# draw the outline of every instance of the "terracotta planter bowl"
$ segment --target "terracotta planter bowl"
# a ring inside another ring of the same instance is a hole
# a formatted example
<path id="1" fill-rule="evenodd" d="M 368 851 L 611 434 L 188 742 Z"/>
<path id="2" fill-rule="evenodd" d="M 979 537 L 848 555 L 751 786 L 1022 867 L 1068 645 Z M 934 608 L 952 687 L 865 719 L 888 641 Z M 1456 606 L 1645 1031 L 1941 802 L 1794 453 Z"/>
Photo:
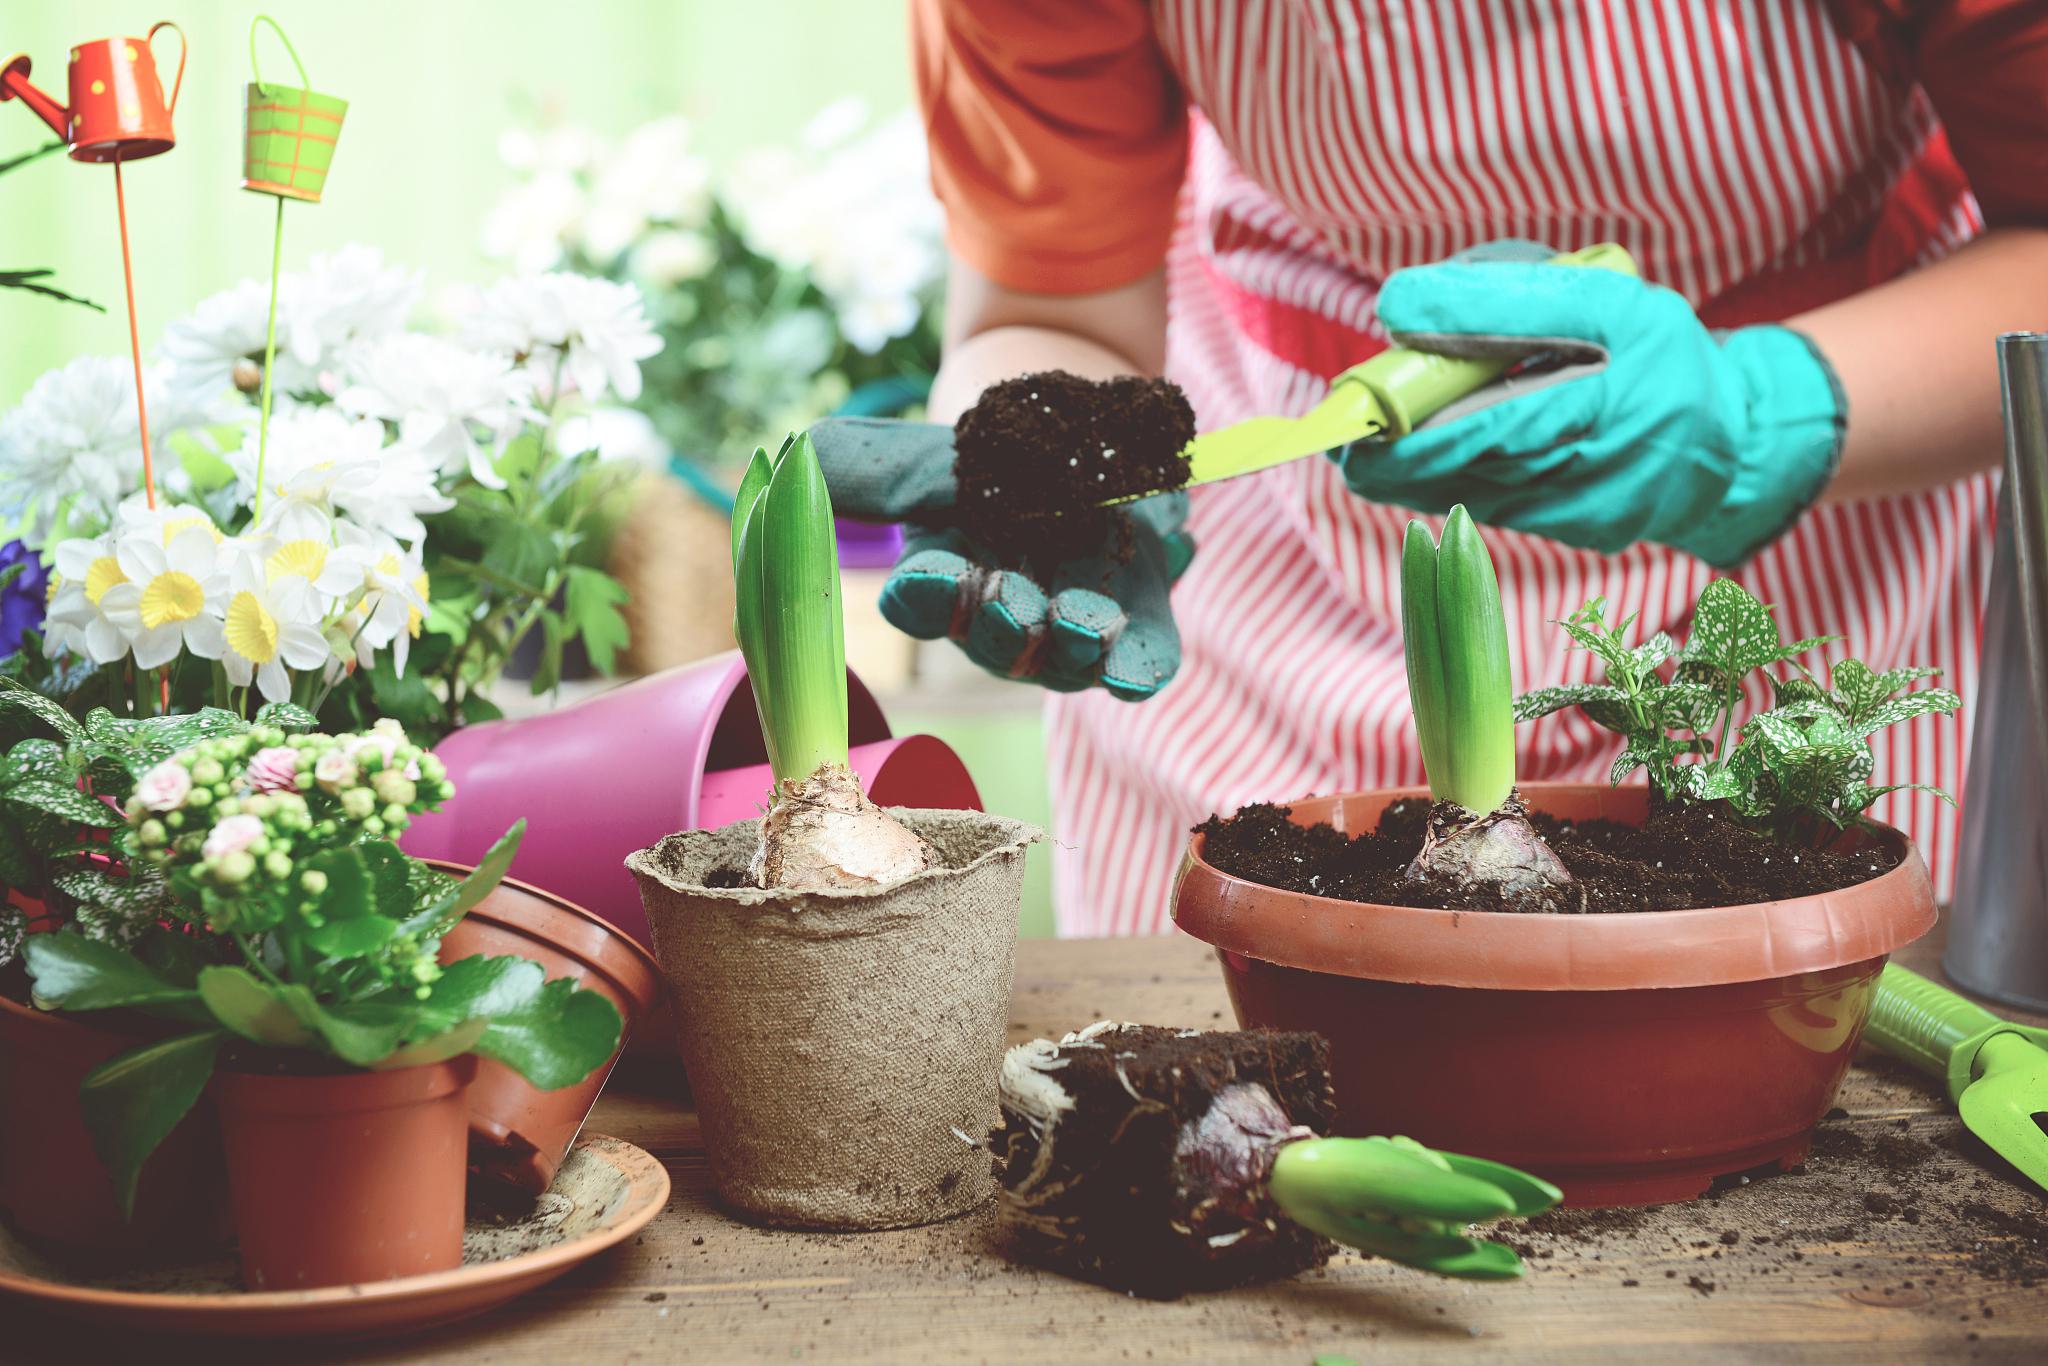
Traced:
<path id="1" fill-rule="evenodd" d="M 164 1140 L 142 1171 L 133 1221 L 123 1219 L 109 1178 L 86 1129 L 79 1100 L 79 1084 L 96 1066 L 141 1044 L 149 1038 L 84 1023 L 77 1017 L 36 1010 L 0 995 L 0 1212 L 25 1236 L 85 1253 L 132 1251 L 206 1239 L 215 1229 L 207 1211 L 217 1204 L 223 1181 L 211 1107 L 204 1102 Z"/>
<path id="2" fill-rule="evenodd" d="M 1331 1043 L 1341 1133 L 1388 1133 L 1529 1168 L 1562 1186 L 1568 1205 L 1648 1204 L 1697 1197 L 1720 1175 L 1804 1161 L 1814 1125 L 1831 1104 L 1866 1022 L 1875 981 L 1889 953 L 1932 928 L 1936 913 L 1931 884 L 1919 854 L 1895 831 L 1879 836 L 1905 850 L 1892 872 L 1839 892 L 1747 906 L 1620 915 L 1511 915 L 1368 905 L 1283 891 L 1222 874 L 1204 861 L 1202 836 L 1193 838 L 1175 887 L 1177 925 L 1215 947 L 1241 1025 L 1318 1031 Z M 1564 818 L 1641 822 L 1648 806 L 1645 789 L 1535 782 L 1522 787 L 1533 808 Z M 1295 822 L 1370 830 L 1391 802 L 1425 794 L 1410 788 L 1291 802 Z"/>
<path id="3" fill-rule="evenodd" d="M 307 1076 L 221 1072 L 212 1085 L 220 1116 L 245 1287 L 252 1291 L 292 1291 L 421 1275 L 458 1268 L 463 1259 L 468 1111 L 465 1090 L 476 1074 L 478 1059 L 468 1055 L 440 1063 L 386 1071 Z"/>
<path id="4" fill-rule="evenodd" d="M 541 963 L 549 980 L 565 977 L 607 997 L 619 1011 L 622 1022 L 621 1048 L 658 1008 L 665 994 L 659 966 L 649 952 L 605 920 L 541 889 L 507 879 L 444 937 L 440 956 L 443 963 L 477 954 L 522 956 Z M 502 1063 L 482 1058 L 469 1095 L 472 1164 L 481 1172 L 539 1195 L 546 1190 L 575 1140 L 621 1052 L 617 1052 L 579 1084 L 544 1092 Z M 459 876 L 469 869 L 439 862 L 434 865 Z"/>

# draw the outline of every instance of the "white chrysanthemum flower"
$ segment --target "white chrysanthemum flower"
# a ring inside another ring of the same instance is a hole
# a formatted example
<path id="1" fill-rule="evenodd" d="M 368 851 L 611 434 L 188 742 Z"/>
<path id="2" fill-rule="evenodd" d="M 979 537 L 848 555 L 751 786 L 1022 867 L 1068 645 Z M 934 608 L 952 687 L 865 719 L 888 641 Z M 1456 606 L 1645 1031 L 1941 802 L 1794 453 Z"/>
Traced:
<path id="1" fill-rule="evenodd" d="M 176 392 L 213 399 L 232 389 L 253 399 L 260 393 L 270 302 L 269 282 L 247 278 L 236 285 L 202 300 L 191 312 L 167 325 L 158 348 L 169 367 L 169 383 Z M 287 274 L 279 279 L 273 408 L 291 394 L 317 391 L 322 356 L 318 334 L 301 322 L 303 282 L 299 276 Z"/>
<path id="2" fill-rule="evenodd" d="M 418 543 L 426 533 L 420 516 L 448 510 L 454 501 L 440 492 L 434 468 L 422 454 L 397 446 L 385 447 L 385 426 L 374 419 L 353 420 L 330 406 L 272 416 L 265 468 L 261 530 L 285 540 L 327 535 L 329 519 L 337 512 L 408 542 Z M 251 503 L 255 491 L 258 444 L 253 426 L 241 446 L 224 457 L 238 478 L 240 498 Z"/>
<path id="3" fill-rule="evenodd" d="M 922 298 L 943 272 L 942 214 L 929 189 L 924 137 L 914 116 L 898 116 L 854 137 L 862 112 L 857 104 L 839 103 L 820 112 L 803 139 L 810 159 L 786 149 L 766 149 L 739 159 L 725 191 L 749 247 L 788 269 L 807 273 L 829 300 L 847 340 L 870 352 L 912 329 L 923 310 Z M 832 204 L 829 216 L 814 212 L 816 204 Z"/>
<path id="4" fill-rule="evenodd" d="M 663 344 L 646 318 L 643 298 L 634 286 L 563 272 L 504 280 L 474 296 L 464 332 L 466 342 L 477 349 L 504 352 L 523 358 L 543 398 L 554 399 L 550 387 L 558 367 L 563 377 L 587 403 L 601 402 L 609 393 L 631 403 L 641 392 L 640 361 L 658 352 Z"/>
<path id="5" fill-rule="evenodd" d="M 47 534 L 60 504 L 70 499 L 73 522 L 103 522 L 126 493 L 141 488 L 143 471 L 132 365 L 127 359 L 82 356 L 37 378 L 20 405 L 0 419 L 0 505 L 20 509 L 32 544 Z M 214 415 L 203 405 L 171 392 L 160 366 L 144 372 L 151 427 L 159 451 L 166 433 L 194 422 L 212 420 Z M 175 463 L 159 460 L 160 478 Z"/>
<path id="6" fill-rule="evenodd" d="M 559 173 L 540 174 L 507 190 L 486 214 L 480 233 L 482 250 L 493 259 L 506 261 L 523 274 L 552 269 L 561 263 L 565 243 L 576 233 L 586 211 L 585 192 L 572 176 Z"/>
<path id="7" fill-rule="evenodd" d="M 513 129 L 501 134 L 497 145 L 500 158 L 509 169 L 535 174 L 581 172 L 596 164 L 606 151 L 604 141 L 589 129 L 572 125 L 563 125 L 540 130 Z"/>
<path id="8" fill-rule="evenodd" d="M 628 462 L 654 469 L 665 469 L 671 452 L 647 415 L 635 409 L 607 406 L 562 419 L 557 429 L 556 443 L 559 450 L 568 456 L 595 449 L 602 460 Z"/>
<path id="9" fill-rule="evenodd" d="M 630 259 L 630 268 L 635 276 L 658 288 L 668 288 L 702 276 L 716 264 L 716 252 L 710 240 L 701 233 L 687 230 L 665 229 L 650 234 L 633 247 Z"/>
<path id="10" fill-rule="evenodd" d="M 422 290 L 423 272 L 387 265 L 377 248 L 355 244 L 315 257 L 295 282 L 297 326 L 305 330 L 323 359 L 337 357 L 356 343 L 375 340 L 401 332 Z"/>
<path id="11" fill-rule="evenodd" d="M 448 474 L 467 470 L 476 483 L 499 490 L 507 485 L 494 466 L 506 443 L 536 414 L 530 408 L 532 381 L 502 353 L 471 350 L 442 338 L 407 333 L 358 349 L 349 360 L 350 385 L 336 397 L 342 411 L 395 423 L 399 448 L 424 455 L 430 464 Z M 481 426 L 489 440 L 480 444 L 474 431 Z"/>
<path id="12" fill-rule="evenodd" d="M 128 653 L 128 638 L 106 615 L 103 604 L 108 590 L 128 580 L 115 554 L 113 534 L 89 538 L 74 538 L 57 543 L 53 551 L 54 567 L 50 606 L 44 624 L 45 640 L 51 652 L 82 655 L 96 664 L 108 664 L 120 659 Z"/>
<path id="13" fill-rule="evenodd" d="M 269 701 L 285 701 L 291 697 L 292 681 L 288 669 L 307 670 L 324 669 L 332 657 L 321 627 L 324 614 L 318 595 L 307 579 L 294 573 L 272 576 L 255 554 L 239 555 L 229 575 L 223 635 L 226 650 L 220 657 L 231 684 L 245 688 L 253 680 L 260 694 Z"/>
<path id="14" fill-rule="evenodd" d="M 139 668 L 154 669 L 169 663 L 183 652 L 210 659 L 220 657 L 223 647 L 221 620 L 218 613 L 227 578 L 219 547 L 210 529 L 194 526 L 174 535 L 167 546 L 153 527 L 117 532 L 114 543 L 116 561 L 124 580 L 107 587 L 99 603 L 108 620 L 123 634 Z"/>
<path id="15" fill-rule="evenodd" d="M 693 152 L 690 123 L 681 115 L 670 115 L 644 123 L 630 132 L 604 164 L 595 184 L 598 199 L 628 202 L 649 222 L 690 227 L 701 226 L 707 219 L 711 204 L 711 168 L 707 159 Z"/>

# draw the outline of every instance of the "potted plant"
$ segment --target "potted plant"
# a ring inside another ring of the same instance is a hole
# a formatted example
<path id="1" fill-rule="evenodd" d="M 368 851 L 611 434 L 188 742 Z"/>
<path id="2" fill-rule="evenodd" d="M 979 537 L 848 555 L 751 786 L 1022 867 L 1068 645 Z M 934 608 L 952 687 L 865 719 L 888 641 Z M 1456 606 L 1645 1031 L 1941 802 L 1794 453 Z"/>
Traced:
<path id="1" fill-rule="evenodd" d="M 1930 670 L 1873 671 L 1850 659 L 1817 677 L 1799 659 L 1828 640 L 1784 642 L 1768 608 L 1730 579 L 1706 586 L 1684 645 L 1661 633 L 1638 643 L 1595 602 L 1560 625 L 1605 665 L 1604 681 L 1509 698 L 1505 642 L 1483 544 L 1455 509 L 1439 549 L 1413 528 L 1403 573 L 1404 635 L 1430 792 L 1374 791 L 1250 808 L 1195 833 L 1175 890 L 1176 923 L 1216 947 L 1240 1018 L 1248 1024 L 1320 1031 L 1332 1040 L 1341 1132 L 1392 1132 L 1525 1167 L 1558 1182 L 1570 1203 L 1644 1203 L 1695 1196 L 1720 1174 L 1801 1161 L 1855 1049 L 1885 956 L 1933 925 L 1932 884 L 1908 840 L 1862 816 L 1877 796 L 1869 737 L 1887 724 L 1959 705 L 1946 690 L 1905 691 Z M 1511 724 L 1571 705 L 1625 738 L 1611 784 L 1514 784 Z M 1446 830 L 1493 827 L 1520 800 L 1529 822 L 1479 865 L 1433 863 L 1425 854 Z M 1777 665 L 1770 707 L 1744 708 L 1744 689 Z M 1531 866 L 1544 873 L 1535 894 L 1515 889 Z M 1618 786 L 1641 767 L 1648 784 Z"/>
<path id="2" fill-rule="evenodd" d="M 465 1091 L 482 1056 L 508 1065 L 542 1088 L 578 1083 L 617 1051 L 621 1019 L 610 1002 L 515 955 L 436 961 L 441 936 L 499 883 L 521 833 L 516 826 L 478 868 L 461 880 L 410 861 L 391 841 L 415 812 L 447 795 L 445 775 L 390 723 L 356 734 L 289 733 L 273 724 L 203 740 L 150 769 L 137 783 L 111 841 L 125 865 L 164 890 L 159 910 L 176 932 L 154 937 L 147 951 L 69 929 L 30 937 L 25 954 L 37 1001 L 59 1011 L 133 1010 L 177 1027 L 93 1069 L 79 1091 L 89 1132 L 124 1205 L 132 1201 L 142 1164 L 204 1092 L 218 1105 L 245 1282 L 253 1289 L 301 1289 L 445 1270 L 461 1263 L 468 1118 Z"/>
<path id="3" fill-rule="evenodd" d="M 154 951 L 149 931 L 167 892 L 148 865 L 131 866 L 108 837 L 140 776 L 178 750 L 209 736 L 240 733 L 247 723 L 221 710 L 136 720 L 94 708 L 80 720 L 34 691 L 0 678 L 0 735 L 7 747 L 0 771 L 0 951 L 0 1210 L 22 1234 L 74 1250 L 100 1252 L 159 1244 L 191 1230 L 215 1183 L 207 1140 L 211 1114 L 198 1114 L 169 1134 L 138 1180 L 131 1219 L 124 1219 L 112 1185 L 92 1151 L 78 1097 L 85 1074 L 163 1027 L 127 1012 L 89 1024 L 37 1008 L 20 960 L 24 937 L 64 928 Z"/>
<path id="4" fill-rule="evenodd" d="M 990 1163 L 975 1141 L 993 1127 L 1025 852 L 1039 832 L 1014 821 L 975 812 L 879 809 L 847 768 L 847 688 L 831 506 L 809 437 L 796 436 L 772 459 L 758 451 L 742 484 L 732 532 L 738 629 L 775 779 L 764 818 L 673 835 L 629 858 L 676 1005 L 678 1033 L 721 1198 L 742 1214 L 765 1222 L 828 1228 L 880 1228 L 928 1222 L 976 1208 L 992 1194 Z"/>

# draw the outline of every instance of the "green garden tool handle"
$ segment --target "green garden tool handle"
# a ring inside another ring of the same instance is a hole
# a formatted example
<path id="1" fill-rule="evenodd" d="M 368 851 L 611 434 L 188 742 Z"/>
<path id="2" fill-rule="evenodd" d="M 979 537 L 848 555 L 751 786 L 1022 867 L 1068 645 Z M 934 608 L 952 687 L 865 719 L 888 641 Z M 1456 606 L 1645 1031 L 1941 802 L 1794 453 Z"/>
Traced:
<path id="1" fill-rule="evenodd" d="M 1393 346 L 1336 377 L 1331 388 L 1347 382 L 1363 384 L 1373 395 L 1387 420 L 1383 438 L 1403 437 L 1442 408 L 1479 390 L 1500 377 L 1515 362 L 1509 358 L 1463 358 Z M 1603 243 L 1553 258 L 1552 264 L 1599 268 L 1633 276 L 1639 273 L 1631 254 L 1617 243 Z"/>
<path id="2" fill-rule="evenodd" d="M 1290 1219 L 1313 1232 L 1419 1269 L 1466 1279 L 1509 1279 L 1523 1274 L 1522 1262 L 1511 1248 L 1469 1236 L 1465 1227 L 1480 1220 L 1537 1214 L 1555 1205 L 1562 1194 L 1547 1182 L 1503 1164 L 1457 1154 L 1436 1152 L 1407 1138 L 1308 1138 L 1287 1144 L 1277 1155 L 1267 1184 L 1270 1195 Z"/>
<path id="3" fill-rule="evenodd" d="M 2048 1043 L 2048 1032 L 2013 1024 L 1946 988 L 1897 964 L 1888 964 L 1877 982 L 1865 1039 L 1874 1046 L 1944 1083 L 1954 1103 L 1973 1079 L 1976 1057 L 1987 1038 L 2010 1031 L 2039 1043 Z"/>

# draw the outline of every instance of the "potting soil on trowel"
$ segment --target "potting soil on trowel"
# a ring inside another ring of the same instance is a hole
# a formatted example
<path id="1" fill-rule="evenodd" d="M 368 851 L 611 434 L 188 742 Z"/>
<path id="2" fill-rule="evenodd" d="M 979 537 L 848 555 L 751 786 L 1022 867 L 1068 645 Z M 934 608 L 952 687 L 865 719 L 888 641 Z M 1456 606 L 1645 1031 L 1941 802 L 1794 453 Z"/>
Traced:
<path id="1" fill-rule="evenodd" d="M 1097 506 L 1106 499 L 1182 488 L 1190 477 L 1185 448 L 1194 436 L 1194 414 L 1180 389 L 1167 380 L 1124 377 L 1096 383 L 1059 370 L 1028 375 L 990 386 L 955 425 L 956 522 L 1007 565 L 1046 578 L 1061 560 L 1101 553 L 1106 543 L 1128 555 L 1128 512 Z"/>

